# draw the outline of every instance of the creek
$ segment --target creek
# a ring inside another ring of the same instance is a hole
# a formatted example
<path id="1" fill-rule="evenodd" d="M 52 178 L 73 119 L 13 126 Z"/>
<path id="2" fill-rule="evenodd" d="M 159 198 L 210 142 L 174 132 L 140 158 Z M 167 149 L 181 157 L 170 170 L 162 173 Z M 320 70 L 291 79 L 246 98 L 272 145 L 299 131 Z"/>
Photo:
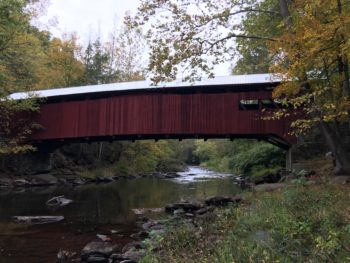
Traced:
<path id="1" fill-rule="evenodd" d="M 187 171 L 178 173 L 179 177 L 171 179 L 143 178 L 133 180 L 123 179 L 107 184 L 92 184 L 76 187 L 65 187 L 53 188 L 47 187 L 20 189 L 5 191 L 0 190 L 0 262 L 8 263 L 55 262 L 57 253 L 60 248 L 77 254 L 75 258 L 79 258 L 81 249 L 88 243 L 96 239 L 96 234 L 107 234 L 118 244 L 123 245 L 132 241 L 129 235 L 137 231 L 137 216 L 132 209 L 143 208 L 163 208 L 166 204 L 183 200 L 195 200 L 202 201 L 209 197 L 217 195 L 233 195 L 239 193 L 240 189 L 233 183 L 232 175 L 213 172 L 199 167 L 188 167 Z M 39 215 L 55 215 L 64 216 L 65 220 L 57 223 L 42 225 L 29 225 L 25 226 L 13 223 L 13 216 L 36 216 Z M 74 201 L 69 206 L 52 209 L 45 204 L 50 198 L 61 195 Z"/>

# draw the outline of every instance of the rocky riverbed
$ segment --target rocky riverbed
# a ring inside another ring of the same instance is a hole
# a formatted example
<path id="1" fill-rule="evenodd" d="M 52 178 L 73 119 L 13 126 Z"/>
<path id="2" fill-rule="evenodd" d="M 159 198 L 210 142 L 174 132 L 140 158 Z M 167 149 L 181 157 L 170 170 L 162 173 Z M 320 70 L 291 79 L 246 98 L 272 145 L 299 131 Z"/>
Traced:
<path id="1" fill-rule="evenodd" d="M 177 173 L 173 172 L 169 173 L 162 173 L 153 173 L 137 175 L 121 175 L 108 177 L 104 176 L 97 176 L 94 178 L 87 178 L 76 176 L 54 176 L 50 174 L 43 174 L 27 176 L 9 176 L 0 178 L 0 188 L 24 188 L 35 187 L 58 186 L 79 186 L 89 184 L 109 183 L 114 182 L 120 180 L 127 179 L 132 180 L 142 178 L 172 179 L 174 178 L 181 177 L 181 175 Z"/>
<path id="2" fill-rule="evenodd" d="M 13 263 L 21 263 L 54 262 L 58 259 L 70 262 L 80 261 L 82 251 L 99 249 L 96 244 L 86 247 L 90 242 L 96 242 L 103 247 L 115 246 L 108 258 L 117 262 L 130 259 L 125 259 L 131 253 L 126 245 L 140 252 L 140 246 L 133 242 L 143 242 L 148 238 L 161 233 L 169 222 L 168 214 L 164 211 L 170 209 L 175 216 L 183 218 L 175 222 L 199 219 L 201 213 L 205 214 L 206 208 L 210 214 L 212 208 L 204 203 L 211 196 L 234 196 L 242 190 L 234 184 L 232 175 L 216 173 L 197 167 L 189 167 L 188 171 L 178 174 L 154 174 L 113 178 L 89 180 L 64 176 L 57 178 L 45 175 L 23 178 L 9 178 L 1 180 L 4 187 L 0 189 L 0 262 Z M 16 224 L 13 220 L 13 216 L 64 216 L 63 221 L 45 225 L 36 225 Z M 73 202 L 63 207 L 47 206 L 47 201 L 59 196 L 63 196 Z M 185 208 L 198 202 L 202 204 L 198 212 L 190 212 Z M 88 259 L 102 262 L 106 261 L 107 256 L 97 257 L 98 253 L 91 253 L 97 256 Z M 22 184 L 16 185 L 15 180 L 24 179 L 28 181 Z M 179 207 L 169 208 L 169 204 L 181 204 L 186 207 Z M 180 200 L 199 200 L 196 202 L 185 202 Z"/>
<path id="3" fill-rule="evenodd" d="M 237 195 L 233 196 L 217 196 L 209 198 L 202 202 L 185 201 L 168 204 L 162 209 L 158 211 L 164 211 L 170 216 L 162 220 L 154 220 L 141 215 L 137 223 L 142 230 L 129 236 L 136 240 L 128 243 L 122 247 L 115 243 L 107 236 L 99 237 L 102 240 L 89 242 L 81 251 L 81 261 L 89 263 L 109 262 L 118 263 L 136 263 L 142 258 L 145 253 L 145 249 L 154 250 L 159 250 L 159 244 L 157 241 L 166 231 L 180 223 L 185 224 L 189 227 L 196 229 L 200 229 L 202 220 L 208 217 L 215 217 L 215 209 L 218 207 L 238 205 L 242 200 L 241 196 Z M 70 258 L 70 253 L 61 251 L 58 255 L 59 262 L 67 262 Z"/>

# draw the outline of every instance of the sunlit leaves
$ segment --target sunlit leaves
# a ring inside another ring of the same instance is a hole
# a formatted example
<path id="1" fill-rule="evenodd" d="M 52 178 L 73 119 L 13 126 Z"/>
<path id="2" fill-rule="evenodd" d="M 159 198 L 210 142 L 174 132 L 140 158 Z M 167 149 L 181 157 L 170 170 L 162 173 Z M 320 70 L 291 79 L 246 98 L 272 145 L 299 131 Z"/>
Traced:
<path id="1" fill-rule="evenodd" d="M 301 119 L 295 122 L 293 126 L 303 132 L 318 122 L 332 122 L 336 121 L 343 122 L 348 121 L 349 103 L 350 99 L 347 92 L 349 80 L 346 79 L 346 75 L 347 58 L 350 51 L 348 42 L 350 25 L 350 10 L 349 2 L 341 1 L 343 11 L 339 11 L 337 0 L 325 1 L 309 1 L 297 0 L 289 7 L 294 21 L 291 28 L 280 36 L 279 41 L 270 43 L 270 47 L 276 54 L 280 54 L 272 68 L 276 72 L 280 73 L 286 82 L 274 91 L 274 96 L 288 101 L 294 108 L 303 110 L 305 119 Z"/>

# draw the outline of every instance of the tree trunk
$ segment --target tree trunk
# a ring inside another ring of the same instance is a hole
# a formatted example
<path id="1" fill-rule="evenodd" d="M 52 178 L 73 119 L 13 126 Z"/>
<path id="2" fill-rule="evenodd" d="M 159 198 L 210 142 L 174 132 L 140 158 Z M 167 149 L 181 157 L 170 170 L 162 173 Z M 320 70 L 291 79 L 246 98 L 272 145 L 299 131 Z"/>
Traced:
<path id="1" fill-rule="evenodd" d="M 331 151 L 335 159 L 335 163 L 334 172 L 335 175 L 350 175 L 350 153 L 349 153 L 344 149 L 342 145 L 343 145 L 342 139 L 336 134 L 340 134 L 336 132 L 335 132 L 333 127 L 330 127 L 330 125 L 323 122 L 319 122 L 318 126 L 325 140 L 327 145 Z"/>
<path id="2" fill-rule="evenodd" d="M 321 122 L 317 125 L 320 130 L 329 148 L 332 152 L 335 160 L 334 174 L 350 175 L 350 154 L 343 147 L 343 142 L 339 134 L 340 134 L 337 127 L 330 127 L 330 125 L 323 122 Z M 281 16 L 284 18 L 286 26 L 289 28 L 291 28 L 293 22 L 291 18 L 288 3 L 293 1 L 291 0 L 279 0 L 280 10 Z M 349 67 L 347 59 L 344 60 L 344 57 L 340 57 L 341 66 L 341 70 L 343 70 L 346 80 L 343 84 L 343 95 L 346 95 L 349 90 Z M 342 11 L 341 0 L 338 0 L 338 11 L 340 15 Z"/>
<path id="3" fill-rule="evenodd" d="M 281 16 L 283 17 L 285 24 L 287 27 L 291 27 L 292 26 L 292 22 L 289 10 L 288 3 L 290 1 L 286 0 L 279 0 L 280 10 Z"/>

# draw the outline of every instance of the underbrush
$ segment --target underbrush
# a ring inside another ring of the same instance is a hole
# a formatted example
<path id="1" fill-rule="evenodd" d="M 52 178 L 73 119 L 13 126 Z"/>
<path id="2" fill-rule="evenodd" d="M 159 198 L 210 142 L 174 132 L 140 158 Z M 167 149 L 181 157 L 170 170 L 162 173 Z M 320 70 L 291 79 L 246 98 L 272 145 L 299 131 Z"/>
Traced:
<path id="1" fill-rule="evenodd" d="M 170 262 L 215 262 L 219 263 L 230 262 L 344 262 L 350 262 L 350 197 L 349 186 L 316 185 L 318 186 L 292 185 L 281 191 L 270 193 L 251 193 L 247 195 L 244 204 L 239 207 L 230 207 L 217 211 L 215 218 L 210 217 L 205 220 L 197 221 L 198 227 L 194 228 L 185 225 L 171 230 L 161 239 L 160 248 L 157 252 L 149 250 L 148 254 L 142 261 L 143 263 Z"/>
<path id="2" fill-rule="evenodd" d="M 257 181 L 262 179 L 267 176 L 272 175 L 277 175 L 278 173 L 282 168 L 281 166 L 266 167 L 262 165 L 257 165 L 259 166 L 255 166 L 251 169 L 250 176 L 253 181 Z"/>

